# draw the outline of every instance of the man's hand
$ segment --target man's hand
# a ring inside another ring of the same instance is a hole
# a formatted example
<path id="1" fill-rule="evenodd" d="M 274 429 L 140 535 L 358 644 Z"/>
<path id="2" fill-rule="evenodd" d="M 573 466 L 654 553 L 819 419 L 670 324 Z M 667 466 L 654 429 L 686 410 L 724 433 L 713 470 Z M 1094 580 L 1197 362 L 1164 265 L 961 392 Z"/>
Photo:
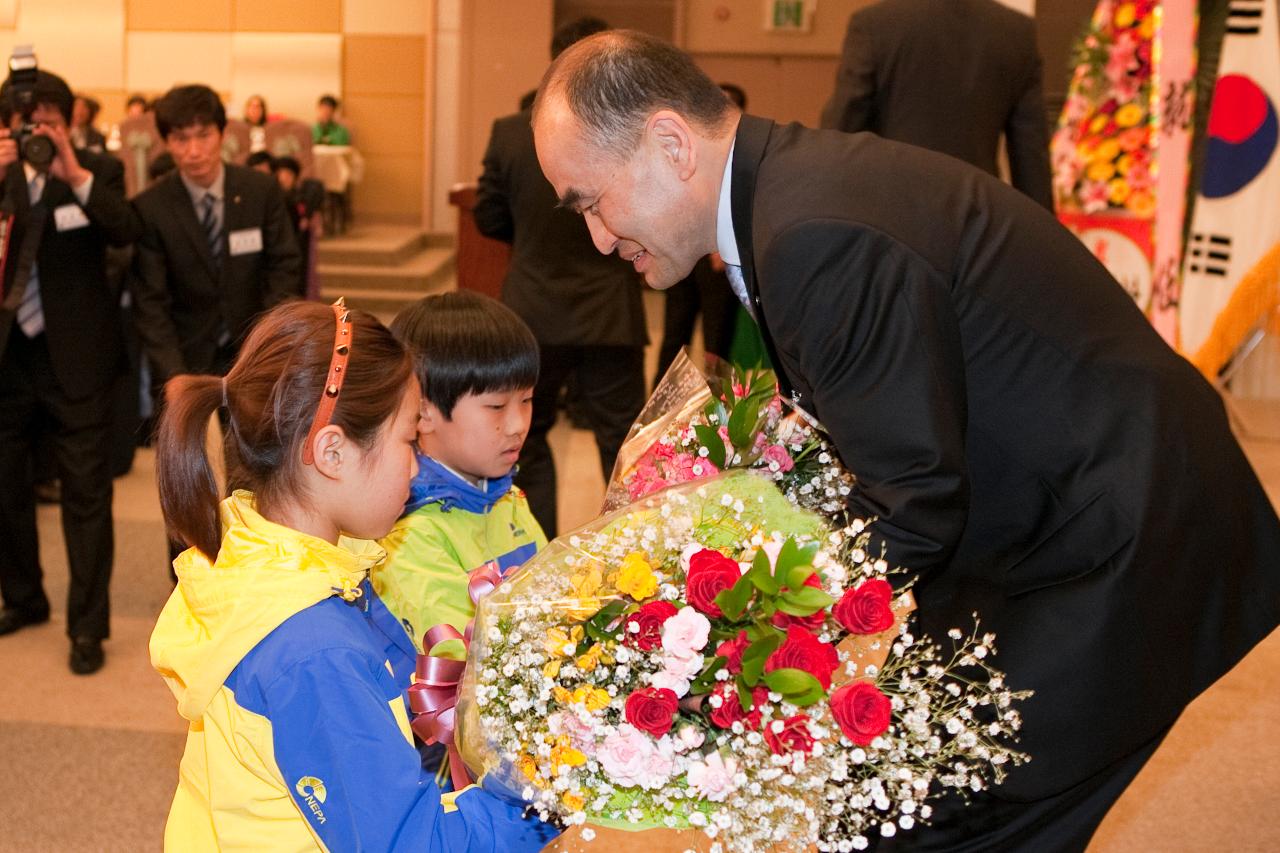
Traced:
<path id="1" fill-rule="evenodd" d="M 0 127 L 0 171 L 7 170 L 9 166 L 18 160 L 18 150 L 16 142 L 12 139 L 10 131 L 6 128 Z"/>
<path id="2" fill-rule="evenodd" d="M 80 165 L 75 155 L 67 129 L 64 125 L 38 124 L 34 132 L 49 138 L 55 146 L 55 156 L 49 167 L 49 174 L 66 183 L 74 189 L 80 186 L 91 177 L 91 173 Z"/>

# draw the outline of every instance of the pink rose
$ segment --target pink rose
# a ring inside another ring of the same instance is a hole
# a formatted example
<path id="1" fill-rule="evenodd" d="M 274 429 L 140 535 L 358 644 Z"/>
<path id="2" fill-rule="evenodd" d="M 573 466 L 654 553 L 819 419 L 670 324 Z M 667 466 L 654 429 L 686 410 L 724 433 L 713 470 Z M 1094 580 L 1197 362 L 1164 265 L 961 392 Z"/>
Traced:
<path id="1" fill-rule="evenodd" d="M 734 777 L 737 771 L 737 761 L 731 757 L 726 760 L 718 751 L 712 753 L 703 761 L 695 761 L 689 767 L 687 777 L 690 786 L 701 798 L 714 802 L 723 802 L 736 788 Z"/>
<path id="2" fill-rule="evenodd" d="M 663 649 L 672 656 L 688 658 L 700 652 L 706 646 L 709 637 L 710 623 L 707 617 L 692 607 L 684 607 L 663 623 L 661 630 L 661 641 Z"/>
<path id="3" fill-rule="evenodd" d="M 569 711 L 558 711 L 547 718 L 548 728 L 555 735 L 567 735 L 575 748 L 589 755 L 594 752 L 594 743 L 591 726 L 580 719 L 576 714 Z"/>
<path id="4" fill-rule="evenodd" d="M 672 464 L 675 470 L 677 482 L 683 482 L 708 477 L 718 473 L 719 469 L 707 459 L 686 452 L 677 454 L 672 460 Z"/>
<path id="5" fill-rule="evenodd" d="M 794 463 L 788 452 L 782 446 L 774 444 L 765 448 L 762 457 L 770 469 L 770 470 L 781 473 L 786 473 L 794 468 Z"/>
<path id="6" fill-rule="evenodd" d="M 597 753 L 597 758 L 608 776 L 615 784 L 628 787 L 641 785 L 648 775 L 652 755 L 657 749 L 649 737 L 629 724 L 622 724 L 604 739 Z"/>

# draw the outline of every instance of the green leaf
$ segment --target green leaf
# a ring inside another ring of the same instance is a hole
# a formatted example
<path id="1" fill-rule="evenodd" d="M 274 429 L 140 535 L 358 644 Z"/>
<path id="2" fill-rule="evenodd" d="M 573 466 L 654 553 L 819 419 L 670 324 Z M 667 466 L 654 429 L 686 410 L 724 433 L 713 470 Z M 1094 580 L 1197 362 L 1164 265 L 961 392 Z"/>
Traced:
<path id="1" fill-rule="evenodd" d="M 766 660 L 782 643 L 784 639 L 782 634 L 776 631 L 754 642 L 744 651 L 742 665 L 742 677 L 749 686 L 754 686 L 760 679 Z"/>
<path id="2" fill-rule="evenodd" d="M 758 395 L 766 395 L 771 398 L 774 393 L 777 383 L 776 375 L 773 371 L 767 370 L 760 370 L 751 377 L 750 386 L 750 391 L 753 396 Z"/>
<path id="3" fill-rule="evenodd" d="M 792 569 L 801 566 L 811 566 L 817 552 L 818 543 L 812 542 L 802 546 L 797 545 L 793 538 L 789 538 L 782 544 L 774 569 L 774 575 L 781 583 L 785 583 Z"/>
<path id="4" fill-rule="evenodd" d="M 821 689 L 821 685 L 814 676 L 802 670 L 795 668 L 781 668 L 763 675 L 763 681 L 770 690 L 777 692 L 788 698 L 808 691 L 815 687 Z"/>
<path id="5" fill-rule="evenodd" d="M 596 641 L 604 641 L 613 639 L 616 631 L 608 629 L 610 625 L 619 617 L 628 605 L 628 601 L 621 599 L 615 599 L 604 606 L 590 619 L 582 625 L 587 636 Z M 579 654 L 584 653 L 590 644 L 579 643 Z"/>
<path id="6" fill-rule="evenodd" d="M 723 469 L 725 460 L 725 449 L 723 441 L 715 427 L 703 424 L 699 424 L 694 427 L 699 443 L 708 449 L 707 459 L 719 469 Z"/>
<path id="7" fill-rule="evenodd" d="M 711 662 L 690 684 L 689 692 L 694 695 L 707 692 L 715 681 L 715 673 L 727 664 L 727 658 L 723 656 L 715 656 Z"/>
<path id="8" fill-rule="evenodd" d="M 759 417 L 761 405 L 759 400 L 754 398 L 748 398 L 736 404 L 729 418 L 728 430 L 730 441 L 736 448 L 744 451 L 750 448 L 754 442 L 757 423 Z"/>
<path id="9" fill-rule="evenodd" d="M 461 661 L 466 661 L 467 649 L 463 640 L 458 638 L 451 638 L 439 642 L 432 646 L 428 652 L 429 656 Z"/>
<path id="10" fill-rule="evenodd" d="M 804 587 L 799 590 L 789 590 L 777 598 L 777 606 L 779 610 L 790 615 L 802 617 L 811 615 L 831 605 L 835 601 L 829 594 L 822 590 L 811 587 Z"/>
<path id="11" fill-rule="evenodd" d="M 811 565 L 803 565 L 792 568 L 787 574 L 785 585 L 789 590 L 800 590 L 804 588 L 808 579 L 816 573 Z"/>
<path id="12" fill-rule="evenodd" d="M 752 689 L 752 685 L 747 684 L 742 675 L 739 675 L 736 681 L 736 685 L 739 703 L 741 708 L 744 713 L 750 712 L 753 706 Z"/>
<path id="13" fill-rule="evenodd" d="M 749 579 L 755 587 L 768 596 L 775 596 L 780 592 L 781 588 L 770 572 L 767 556 L 763 551 L 758 551 L 751 567 L 744 576 Z"/>
<path id="14" fill-rule="evenodd" d="M 754 589 L 754 585 L 749 577 L 744 575 L 730 588 L 719 592 L 714 600 L 724 616 L 731 620 L 739 619 L 749 603 Z"/>

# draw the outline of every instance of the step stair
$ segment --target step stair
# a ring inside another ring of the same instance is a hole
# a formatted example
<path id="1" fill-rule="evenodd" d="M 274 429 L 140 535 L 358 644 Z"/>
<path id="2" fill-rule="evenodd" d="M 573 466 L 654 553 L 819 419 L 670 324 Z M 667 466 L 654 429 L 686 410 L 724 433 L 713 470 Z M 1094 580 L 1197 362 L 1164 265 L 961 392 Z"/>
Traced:
<path id="1" fill-rule="evenodd" d="M 366 225 L 354 229 L 347 234 L 323 239 L 318 250 L 318 271 L 322 298 L 329 301 L 344 296 L 348 304 L 388 319 L 426 294 L 451 289 L 455 280 L 455 252 L 452 235 L 427 233 L 411 227 L 391 225 Z"/>

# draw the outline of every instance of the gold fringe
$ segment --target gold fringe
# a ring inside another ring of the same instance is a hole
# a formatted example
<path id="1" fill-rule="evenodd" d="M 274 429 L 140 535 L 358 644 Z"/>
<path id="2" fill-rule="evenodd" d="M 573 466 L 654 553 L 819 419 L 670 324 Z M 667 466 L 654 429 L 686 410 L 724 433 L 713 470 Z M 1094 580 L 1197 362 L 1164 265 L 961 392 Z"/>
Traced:
<path id="1" fill-rule="evenodd" d="M 1280 255 L 1280 243 L 1276 243 L 1239 282 L 1226 305 L 1216 318 L 1209 336 L 1190 360 L 1209 381 L 1214 381 L 1222 369 L 1260 319 L 1266 319 L 1270 333 L 1280 332 Z"/>

